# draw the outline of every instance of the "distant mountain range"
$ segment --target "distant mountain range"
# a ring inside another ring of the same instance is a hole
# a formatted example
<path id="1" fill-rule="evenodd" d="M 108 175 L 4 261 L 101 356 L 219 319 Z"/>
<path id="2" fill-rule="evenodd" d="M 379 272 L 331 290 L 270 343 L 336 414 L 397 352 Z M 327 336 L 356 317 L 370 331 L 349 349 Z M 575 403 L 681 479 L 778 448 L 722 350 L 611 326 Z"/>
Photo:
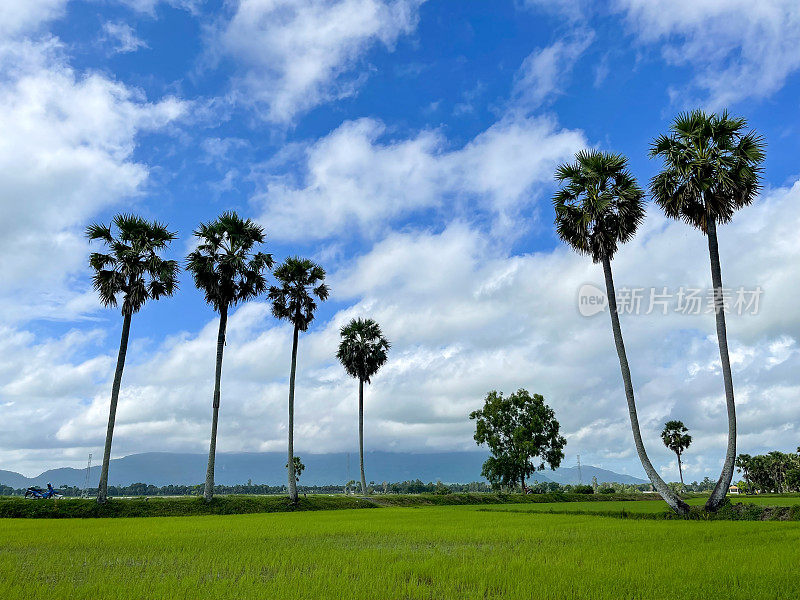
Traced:
<path id="1" fill-rule="evenodd" d="M 365 456 L 367 481 L 390 482 L 419 479 L 424 482 L 465 483 L 482 480 L 480 468 L 488 455 L 480 452 L 410 453 L 368 452 Z M 156 453 L 143 453 L 112 460 L 109 477 L 109 485 L 127 485 L 140 482 L 160 486 L 172 484 L 191 485 L 204 482 L 207 456 L 202 454 Z M 219 453 L 216 460 L 216 483 L 224 485 L 244 484 L 250 480 L 257 484 L 280 485 L 286 481 L 286 457 L 284 453 Z M 359 479 L 358 453 L 332 453 L 328 454 L 300 454 L 306 467 L 300 482 L 306 485 L 343 484 L 351 479 Z M 46 471 L 37 477 L 29 478 L 15 472 L 0 470 L 0 483 L 17 489 L 35 485 L 43 486 L 50 482 L 56 487 L 63 485 L 83 487 L 86 477 L 86 469 L 58 468 Z M 646 483 L 645 480 L 584 464 L 579 472 L 582 483 L 590 483 L 595 476 L 598 482 L 614 482 L 630 484 Z M 536 474 L 532 479 L 568 484 L 579 483 L 578 467 L 563 467 L 553 471 L 547 470 Z M 96 487 L 100 473 L 100 464 L 91 468 L 89 480 L 91 487 Z"/>

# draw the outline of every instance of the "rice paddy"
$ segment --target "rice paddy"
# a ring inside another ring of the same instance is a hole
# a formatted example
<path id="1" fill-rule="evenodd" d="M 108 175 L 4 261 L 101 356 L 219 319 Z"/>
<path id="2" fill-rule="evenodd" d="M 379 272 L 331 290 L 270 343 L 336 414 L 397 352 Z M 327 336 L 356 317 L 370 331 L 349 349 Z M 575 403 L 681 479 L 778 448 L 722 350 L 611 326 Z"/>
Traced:
<path id="1" fill-rule="evenodd" d="M 800 522 L 626 520 L 586 514 L 548 514 L 549 504 L 485 506 L 441 506 L 192 517 L 43 520 L 35 519 L 0 519 L 0 598 L 56 597 L 61 598 L 292 598 L 438 599 L 455 598 L 696 599 L 710 597 L 758 599 L 800 598 Z M 663 502 L 570 502 L 570 510 L 663 510 Z"/>

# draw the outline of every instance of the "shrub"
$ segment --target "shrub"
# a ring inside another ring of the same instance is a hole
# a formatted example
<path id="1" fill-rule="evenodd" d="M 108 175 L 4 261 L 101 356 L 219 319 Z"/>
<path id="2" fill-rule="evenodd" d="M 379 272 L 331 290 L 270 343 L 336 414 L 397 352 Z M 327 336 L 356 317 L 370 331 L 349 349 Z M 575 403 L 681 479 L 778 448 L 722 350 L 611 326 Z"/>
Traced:
<path id="1" fill-rule="evenodd" d="M 593 494 L 594 490 L 592 486 L 588 485 L 578 485 L 573 488 L 573 493 L 584 494 Z"/>

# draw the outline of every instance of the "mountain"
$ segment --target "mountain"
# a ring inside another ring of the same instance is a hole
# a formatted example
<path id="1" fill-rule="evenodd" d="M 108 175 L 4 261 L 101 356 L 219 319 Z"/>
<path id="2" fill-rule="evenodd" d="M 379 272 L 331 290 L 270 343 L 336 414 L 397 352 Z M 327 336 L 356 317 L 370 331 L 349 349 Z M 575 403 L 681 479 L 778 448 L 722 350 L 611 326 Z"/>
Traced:
<path id="1" fill-rule="evenodd" d="M 592 483 L 592 478 L 596 477 L 598 483 L 611 482 L 626 484 L 639 484 L 650 483 L 643 479 L 624 474 L 622 474 L 589 465 L 583 465 L 579 471 L 578 467 L 562 467 L 553 472 L 549 471 L 545 472 L 551 480 L 564 485 L 569 484 L 574 485 L 579 483 L 588 484 Z"/>
<path id="2" fill-rule="evenodd" d="M 484 480 L 480 475 L 482 465 L 487 455 L 480 452 L 412 453 L 366 452 L 365 457 L 367 481 L 398 481 L 419 479 L 425 482 L 441 480 L 446 483 L 465 483 Z M 109 485 L 126 485 L 139 482 L 160 486 L 172 484 L 189 485 L 204 482 L 207 457 L 202 454 L 157 453 L 143 453 L 112 460 L 109 476 Z M 286 478 L 286 457 L 284 453 L 219 453 L 216 459 L 215 481 L 219 484 L 232 485 L 248 482 L 282 485 Z M 302 454 L 301 458 L 306 467 L 300 483 L 307 485 L 342 484 L 351 479 L 358 480 L 358 453 L 332 453 L 328 454 Z M 86 477 L 86 469 L 58 468 L 46 471 L 36 477 L 28 478 L 18 473 L 0 470 L 0 483 L 17 489 L 35 485 L 43 486 L 49 482 L 56 486 L 66 485 L 83 487 Z M 598 482 L 647 483 L 643 480 L 587 465 L 581 468 L 581 481 L 590 484 L 593 475 L 597 477 Z M 539 472 L 531 479 L 563 483 L 579 483 L 578 467 L 565 467 L 552 471 Z M 100 473 L 100 465 L 94 465 L 89 476 L 90 486 L 96 486 Z"/>

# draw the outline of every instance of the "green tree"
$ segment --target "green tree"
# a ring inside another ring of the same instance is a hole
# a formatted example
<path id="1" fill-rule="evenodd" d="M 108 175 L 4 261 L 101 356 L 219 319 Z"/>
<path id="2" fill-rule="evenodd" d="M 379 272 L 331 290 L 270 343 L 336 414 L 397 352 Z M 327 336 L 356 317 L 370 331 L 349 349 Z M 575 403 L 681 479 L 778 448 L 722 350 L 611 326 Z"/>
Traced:
<path id="1" fill-rule="evenodd" d="M 688 430 L 682 422 L 678 420 L 671 420 L 665 423 L 664 428 L 661 433 L 662 440 L 665 446 L 676 454 L 679 468 L 679 472 L 681 487 L 684 483 L 682 473 L 682 464 L 681 457 L 683 453 L 690 445 L 692 441 L 692 437 L 688 434 Z"/>
<path id="2" fill-rule="evenodd" d="M 739 454 L 736 459 L 735 463 L 735 467 L 743 474 L 746 485 L 748 492 L 749 492 L 751 486 L 750 477 L 750 469 L 752 458 L 749 454 Z"/>
<path id="3" fill-rule="evenodd" d="M 293 460 L 295 483 L 299 482 L 302 473 L 305 469 L 305 465 L 302 462 L 300 456 L 293 456 Z M 289 469 L 289 465 L 288 461 L 284 468 Z"/>
<path id="4" fill-rule="evenodd" d="M 310 260 L 297 257 L 289 257 L 274 271 L 274 275 L 280 285 L 270 287 L 268 296 L 272 303 L 272 313 L 276 318 L 289 321 L 293 326 L 293 339 L 289 388 L 288 411 L 288 450 L 289 494 L 292 502 L 297 502 L 298 498 L 293 459 L 294 448 L 293 443 L 295 382 L 299 331 L 306 331 L 312 322 L 317 305 L 315 298 L 321 301 L 327 300 L 329 289 L 324 282 L 325 276 L 324 269 Z"/>
<path id="5" fill-rule="evenodd" d="M 494 485 L 515 487 L 520 482 L 523 493 L 527 492 L 525 478 L 539 470 L 543 470 L 547 464 L 553 471 L 559 466 L 564 456 L 563 449 L 567 440 L 559 434 L 560 426 L 553 411 L 539 394 L 530 395 L 524 388 L 506 397 L 501 392 L 492 391 L 487 394 L 483 408 L 472 412 L 469 419 L 476 421 L 475 441 L 480 445 L 486 444 L 492 454 L 483 465 L 482 475 Z"/>
<path id="6" fill-rule="evenodd" d="M 677 513 L 686 514 L 690 508 L 666 484 L 652 465 L 646 452 L 640 431 L 632 381 L 617 308 L 611 263 L 619 245 L 632 239 L 644 217 L 644 193 L 628 170 L 626 158 L 621 155 L 592 150 L 585 150 L 576 154 L 576 163 L 559 165 L 555 177 L 562 185 L 553 199 L 556 216 L 556 229 L 560 238 L 580 254 L 589 255 L 594 262 L 603 265 L 611 324 L 622 376 L 635 446 L 640 460 L 651 482 L 662 497 Z"/>
<path id="7" fill-rule="evenodd" d="M 162 259 L 161 254 L 176 238 L 176 234 L 168 230 L 166 225 L 156 222 L 150 222 L 138 216 L 121 214 L 114 217 L 112 225 L 93 224 L 86 229 L 86 235 L 90 241 L 100 241 L 108 247 L 108 253 L 95 252 L 90 254 L 89 263 L 93 271 L 93 286 L 105 307 L 116 307 L 120 298 L 123 324 L 116 368 L 112 388 L 108 423 L 97 499 L 98 503 L 106 503 L 108 496 L 108 476 L 116 410 L 127 351 L 132 315 L 138 312 L 148 300 L 153 300 L 172 295 L 178 287 L 178 274 L 180 269 L 177 261 Z M 113 227 L 117 230 L 115 238 Z"/>
<path id="8" fill-rule="evenodd" d="M 725 303 L 717 237 L 717 225 L 729 222 L 737 210 L 752 203 L 758 194 L 765 146 L 763 139 L 754 132 L 745 133 L 746 119 L 730 117 L 726 111 L 718 115 L 696 110 L 681 114 L 672 122 L 669 135 L 662 135 L 655 139 L 650 150 L 650 157 L 662 157 L 664 169 L 651 180 L 651 195 L 668 217 L 682 220 L 703 232 L 707 236 L 715 304 L 716 327 L 726 400 L 728 423 L 728 440 L 725 459 L 719 479 L 706 504 L 706 510 L 717 511 L 724 503 L 733 475 L 736 452 L 736 422 L 734 392 L 728 348 L 724 308 Z"/>
<path id="9" fill-rule="evenodd" d="M 379 326 L 374 320 L 357 318 L 352 320 L 340 330 L 341 339 L 337 353 L 337 357 L 344 367 L 347 374 L 359 380 L 359 450 L 362 494 L 367 494 L 364 465 L 364 438 L 363 425 L 364 403 L 364 383 L 369 384 L 371 379 L 387 360 L 390 343 L 383 335 Z"/>
<path id="10" fill-rule="evenodd" d="M 187 268 L 192 274 L 196 287 L 203 292 L 207 303 L 219 314 L 219 323 L 216 354 L 215 381 L 212 406 L 212 424 L 204 496 L 206 503 L 213 499 L 216 444 L 221 391 L 221 379 L 228 313 L 236 304 L 250 300 L 265 292 L 267 288 L 265 272 L 273 266 L 273 256 L 256 250 L 256 246 L 264 242 L 265 236 L 263 228 L 249 219 L 244 219 L 234 212 L 225 212 L 215 220 L 200 225 L 194 234 L 197 240 L 197 248 L 188 255 Z"/>

